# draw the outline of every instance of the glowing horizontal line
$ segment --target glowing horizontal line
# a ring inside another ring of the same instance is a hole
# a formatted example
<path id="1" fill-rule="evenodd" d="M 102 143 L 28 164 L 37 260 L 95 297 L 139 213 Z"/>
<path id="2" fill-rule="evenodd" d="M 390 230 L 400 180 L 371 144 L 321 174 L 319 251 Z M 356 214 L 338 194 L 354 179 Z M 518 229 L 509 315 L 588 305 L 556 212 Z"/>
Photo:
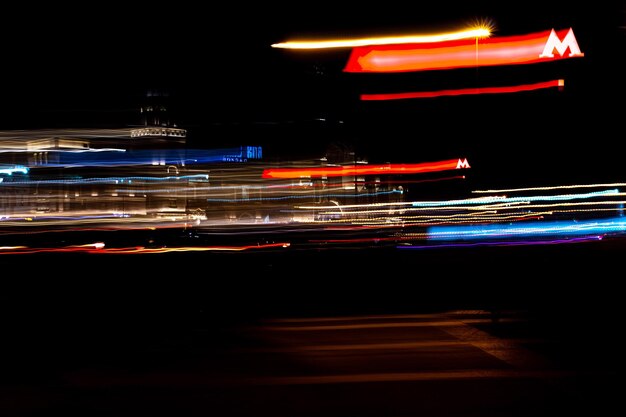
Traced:
<path id="1" fill-rule="evenodd" d="M 288 242 L 280 242 L 278 243 L 237 246 L 201 246 L 149 248 L 143 247 L 107 248 L 99 245 L 94 247 L 93 245 L 74 246 L 53 248 L 30 248 L 22 246 L 14 247 L 22 250 L 0 252 L 0 255 L 8 254 L 12 255 L 42 253 L 62 253 L 75 252 L 95 254 L 154 254 L 170 252 L 191 252 L 214 251 L 233 251 L 237 252 L 249 250 L 269 249 L 278 248 L 288 248 L 291 244 Z"/>
<path id="2" fill-rule="evenodd" d="M 456 169 L 460 166 L 461 159 L 454 159 L 445 161 L 411 164 L 394 164 L 372 165 L 363 165 L 359 166 L 355 165 L 331 167 L 291 168 L 270 168 L 263 171 L 262 178 L 283 179 L 290 179 L 306 177 L 328 177 L 349 176 L 362 175 L 413 174 Z"/>
<path id="3" fill-rule="evenodd" d="M 376 101 L 423 98 L 431 98 L 447 96 L 475 95 L 484 94 L 490 94 L 513 93 L 531 91 L 556 87 L 562 87 L 565 80 L 559 79 L 529 84 L 522 84 L 514 86 L 489 87 L 475 88 L 453 89 L 432 91 L 397 93 L 375 94 L 362 94 L 360 98 L 364 101 Z"/>
<path id="4" fill-rule="evenodd" d="M 520 224 L 498 224 L 477 226 L 473 225 L 447 226 L 435 226 L 427 229 L 428 239 L 437 240 L 474 240 L 494 238 L 501 238 L 507 236 L 544 237 L 542 236 L 569 235 L 588 236 L 609 233 L 626 233 L 626 219 L 619 217 L 610 219 L 566 221 L 532 222 Z"/>
<path id="5" fill-rule="evenodd" d="M 341 330 L 369 329 L 392 328 L 435 327 L 457 326 L 459 321 L 453 320 L 438 320 L 436 321 L 402 322 L 378 323 L 338 324 L 340 325 L 320 325 L 298 326 L 267 327 L 268 330 L 277 331 L 318 331 Z"/>
<path id="6" fill-rule="evenodd" d="M 442 317 L 447 318 L 447 315 L 431 314 L 378 314 L 374 315 L 361 315 L 357 316 L 351 315 L 327 317 L 324 316 L 320 317 L 297 317 L 275 318 L 264 320 L 265 322 L 274 324 L 275 323 L 281 324 L 284 323 L 315 323 L 345 321 L 363 321 L 383 319 L 387 320 L 408 319 L 429 319 Z"/>
<path id="7" fill-rule="evenodd" d="M 603 196 L 618 196 L 623 194 L 616 190 L 608 190 L 585 193 L 573 194 L 567 194 L 551 196 L 534 196 L 512 197 L 490 196 L 467 199 L 459 200 L 437 201 L 418 201 L 411 203 L 415 207 L 438 207 L 451 205 L 468 204 L 489 204 L 494 203 L 498 205 L 514 203 L 520 203 L 527 204 L 528 202 L 545 200 L 550 201 L 557 201 L 581 199 L 592 198 Z"/>
<path id="8" fill-rule="evenodd" d="M 626 183 L 621 182 L 619 183 L 588 184 L 565 185 L 557 186 L 529 187 L 525 188 L 496 189 L 488 190 L 475 190 L 471 193 L 494 193 L 509 192 L 528 191 L 547 190 L 560 189 L 583 188 L 592 188 L 609 187 L 626 186 Z"/>
<path id="9" fill-rule="evenodd" d="M 340 48 L 349 48 L 373 45 L 408 44 L 425 43 L 433 43 L 465 39 L 484 38 L 490 36 L 490 31 L 485 28 L 478 28 L 469 30 L 445 33 L 425 35 L 410 35 L 386 37 L 379 37 L 348 39 L 340 39 L 320 41 L 291 41 L 273 44 L 270 47 L 285 49 L 317 49 Z"/>
<path id="10" fill-rule="evenodd" d="M 584 56 L 580 50 L 571 29 L 557 32 L 553 30 L 523 35 L 490 38 L 479 42 L 468 39 L 452 41 L 444 44 L 382 45 L 373 45 L 354 47 L 344 68 L 344 72 L 361 73 L 402 72 L 490 66 L 528 64 Z M 557 50 L 555 54 L 545 52 L 551 45 Z"/>

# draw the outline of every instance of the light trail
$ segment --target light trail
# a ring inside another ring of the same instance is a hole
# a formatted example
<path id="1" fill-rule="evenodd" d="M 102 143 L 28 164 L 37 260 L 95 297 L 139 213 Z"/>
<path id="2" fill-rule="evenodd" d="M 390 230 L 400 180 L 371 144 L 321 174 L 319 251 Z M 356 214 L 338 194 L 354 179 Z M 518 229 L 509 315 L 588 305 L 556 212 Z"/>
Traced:
<path id="1" fill-rule="evenodd" d="M 489 37 L 491 33 L 489 27 L 479 27 L 460 31 L 443 33 L 420 35 L 421 34 L 382 37 L 352 38 L 325 40 L 312 40 L 290 41 L 272 44 L 270 47 L 284 49 L 303 49 L 307 50 L 318 49 L 341 48 L 350 48 L 374 45 L 389 45 L 393 44 L 398 45 L 407 44 L 436 43 L 464 39 L 472 39 Z"/>
<path id="2" fill-rule="evenodd" d="M 571 28 L 564 30 L 550 30 L 531 34 L 484 39 L 480 41 L 468 39 L 440 43 L 407 45 L 403 44 L 359 46 L 353 50 L 343 71 L 351 73 L 383 73 L 450 69 L 508 65 L 531 64 L 584 56 L 579 47 Z"/>
<path id="3" fill-rule="evenodd" d="M 522 84 L 510 86 L 487 87 L 483 87 L 456 89 L 452 89 L 433 91 L 407 92 L 399 93 L 362 94 L 359 98 L 364 101 L 382 101 L 408 99 L 433 98 L 439 97 L 490 94 L 499 94 L 525 92 L 551 88 L 560 88 L 564 86 L 564 80 L 560 79 L 528 84 Z"/>
<path id="4" fill-rule="evenodd" d="M 466 159 L 452 159 L 443 161 L 412 164 L 390 164 L 368 165 L 351 165 L 331 167 L 289 168 L 268 168 L 263 171 L 262 177 L 268 179 L 292 179 L 306 177 L 336 177 L 360 175 L 380 175 L 403 174 L 417 174 L 469 168 L 470 167 Z"/>

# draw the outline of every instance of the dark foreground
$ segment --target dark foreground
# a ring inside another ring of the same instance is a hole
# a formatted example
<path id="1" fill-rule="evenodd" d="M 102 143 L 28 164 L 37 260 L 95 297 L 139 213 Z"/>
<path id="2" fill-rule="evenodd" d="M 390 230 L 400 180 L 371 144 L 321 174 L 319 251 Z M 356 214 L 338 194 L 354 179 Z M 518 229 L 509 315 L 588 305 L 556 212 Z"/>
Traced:
<path id="1" fill-rule="evenodd" d="M 400 252 L 390 249 L 248 253 L 182 253 L 130 256 L 104 255 L 32 255 L 0 258 L 3 274 L 1 298 L 2 354 L 0 361 L 0 408 L 3 415 L 89 415 L 352 416 L 458 415 L 465 416 L 604 414 L 616 404 L 618 327 L 622 294 L 618 291 L 625 246 L 619 241 L 556 246 L 438 250 Z"/>

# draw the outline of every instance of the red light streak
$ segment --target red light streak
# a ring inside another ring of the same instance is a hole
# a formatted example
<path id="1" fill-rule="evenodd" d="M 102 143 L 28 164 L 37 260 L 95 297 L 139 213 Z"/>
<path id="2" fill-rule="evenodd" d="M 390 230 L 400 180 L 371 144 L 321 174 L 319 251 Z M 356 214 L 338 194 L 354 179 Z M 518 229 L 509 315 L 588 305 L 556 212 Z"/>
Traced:
<path id="1" fill-rule="evenodd" d="M 22 246 L 14 248 L 16 250 L 6 250 L 0 251 L 0 255 L 12 255 L 42 253 L 78 253 L 101 254 L 153 254 L 171 252 L 191 252 L 214 251 L 233 251 L 237 252 L 249 250 L 288 248 L 291 244 L 288 242 L 279 242 L 266 244 L 235 246 L 200 246 L 178 247 L 147 248 L 142 246 L 115 248 L 106 248 L 98 246 L 88 245 L 63 247 L 35 248 L 30 248 Z"/>
<path id="2" fill-rule="evenodd" d="M 561 89 L 564 85 L 564 80 L 561 79 L 529 84 L 524 84 L 512 86 L 489 87 L 475 88 L 452 89 L 433 91 L 407 92 L 401 93 L 365 94 L 360 95 L 361 100 L 366 101 L 376 101 L 423 98 L 431 98 L 447 96 L 475 95 L 482 94 L 491 94 L 512 93 L 523 92 L 556 87 Z"/>
<path id="3" fill-rule="evenodd" d="M 530 34 L 497 38 L 463 40 L 425 44 L 397 44 L 354 47 L 343 71 L 347 72 L 400 72 L 505 65 L 538 63 L 559 59 L 585 56 L 580 50 L 571 29 L 558 31 L 553 30 Z"/>
<path id="4" fill-rule="evenodd" d="M 292 168 L 270 168 L 263 171 L 262 178 L 273 179 L 292 179 L 306 177 L 335 177 L 361 175 L 414 174 L 434 172 L 457 169 L 464 166 L 461 159 L 454 159 L 445 161 L 411 164 L 393 164 L 371 165 L 353 165 L 333 167 Z"/>

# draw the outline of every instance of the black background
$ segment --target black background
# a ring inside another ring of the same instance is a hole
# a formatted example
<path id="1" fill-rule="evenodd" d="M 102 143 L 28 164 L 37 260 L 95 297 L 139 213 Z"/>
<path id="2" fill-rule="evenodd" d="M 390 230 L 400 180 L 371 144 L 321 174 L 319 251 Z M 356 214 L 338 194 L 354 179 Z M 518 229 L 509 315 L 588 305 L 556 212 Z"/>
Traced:
<path id="1" fill-rule="evenodd" d="M 79 7 L 72 5 L 20 6 L 4 12 L 0 35 L 3 39 L 2 87 L 0 130 L 58 127 L 121 127 L 139 123 L 139 110 L 148 89 L 168 92 L 177 124 L 188 129 L 190 146 L 214 147 L 256 143 L 266 146 L 266 154 L 287 159 L 322 154 L 329 142 L 344 142 L 357 147 L 357 152 L 373 162 L 415 162 L 444 158 L 469 157 L 477 177 L 487 182 L 497 179 L 511 184 L 614 179 L 622 173 L 619 169 L 620 127 L 619 104 L 623 94 L 624 6 L 563 2 L 476 2 L 458 4 L 387 2 L 370 6 L 357 2 L 319 2 L 238 4 L 152 3 L 125 5 L 101 2 Z M 306 52 L 271 49 L 271 43 L 294 39 L 352 37 L 453 30 L 484 20 L 494 25 L 496 37 L 572 27 L 585 58 L 536 65 L 400 74 L 349 74 L 342 71 L 350 50 Z M 412 100 L 384 103 L 358 101 L 361 93 L 408 91 L 480 85 L 503 85 L 543 81 L 565 78 L 565 90 L 502 95 Z"/>

